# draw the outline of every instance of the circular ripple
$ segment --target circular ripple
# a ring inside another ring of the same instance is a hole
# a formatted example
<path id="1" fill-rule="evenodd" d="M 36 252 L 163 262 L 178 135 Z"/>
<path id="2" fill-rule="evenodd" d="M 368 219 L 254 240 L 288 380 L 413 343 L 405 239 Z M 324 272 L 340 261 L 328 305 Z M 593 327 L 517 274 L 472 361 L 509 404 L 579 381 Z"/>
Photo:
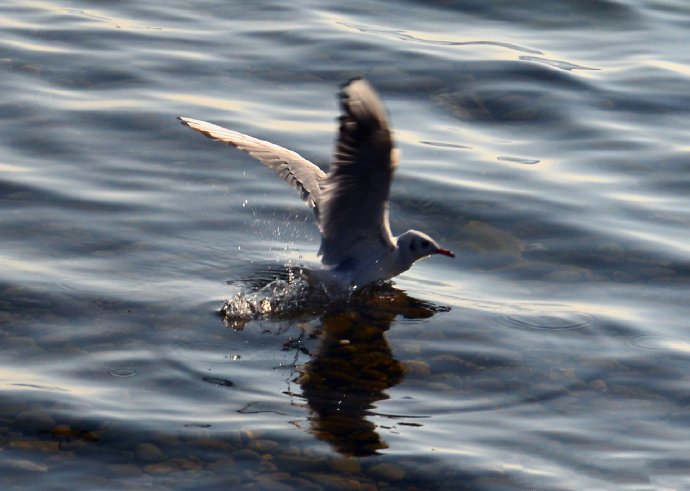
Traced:
<path id="1" fill-rule="evenodd" d="M 550 331 L 563 331 L 586 328 L 592 326 L 595 322 L 595 318 L 591 315 L 579 313 L 566 313 L 544 314 L 511 314 L 498 317 L 498 324 L 513 328 L 527 330 Z"/>
<path id="2" fill-rule="evenodd" d="M 118 368 L 110 371 L 109 374 L 114 377 L 125 378 L 136 376 L 139 372 L 138 370 L 130 368 Z"/>
<path id="3" fill-rule="evenodd" d="M 635 336 L 629 339 L 628 344 L 633 348 L 645 350 L 668 351 L 675 351 L 690 354 L 690 343 L 687 342 L 655 335 L 648 335 L 644 334 Z"/>

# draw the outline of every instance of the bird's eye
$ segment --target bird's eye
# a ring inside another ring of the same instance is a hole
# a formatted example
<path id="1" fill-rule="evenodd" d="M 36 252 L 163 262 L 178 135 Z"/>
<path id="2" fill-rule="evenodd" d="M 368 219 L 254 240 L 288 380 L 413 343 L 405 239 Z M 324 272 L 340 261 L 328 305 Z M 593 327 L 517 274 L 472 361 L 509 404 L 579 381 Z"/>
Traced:
<path id="1" fill-rule="evenodd" d="M 412 251 L 416 251 L 416 241 L 414 240 L 412 240 L 409 245 L 409 249 Z"/>
<path id="2" fill-rule="evenodd" d="M 428 248 L 430 245 L 430 241 L 426 240 L 422 240 L 421 244 L 423 248 Z"/>

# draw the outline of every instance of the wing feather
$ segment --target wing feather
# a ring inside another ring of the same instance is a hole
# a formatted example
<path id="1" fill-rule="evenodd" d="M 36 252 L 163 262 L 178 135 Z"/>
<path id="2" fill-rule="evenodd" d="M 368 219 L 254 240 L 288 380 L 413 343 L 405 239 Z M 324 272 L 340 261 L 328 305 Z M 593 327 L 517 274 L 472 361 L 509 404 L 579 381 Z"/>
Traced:
<path id="1" fill-rule="evenodd" d="M 321 186 L 327 175 L 320 168 L 295 152 L 275 144 L 249 136 L 245 134 L 203 121 L 183 117 L 179 117 L 180 121 L 185 125 L 211 138 L 244 151 L 272 170 L 298 192 L 302 200 L 314 209 L 317 219 L 319 210 L 318 206 L 322 192 Z"/>
<path id="2" fill-rule="evenodd" d="M 325 180 L 320 204 L 319 223 L 322 236 L 321 252 L 323 265 L 336 268 L 355 258 L 362 258 L 368 255 L 377 255 L 394 247 L 388 219 L 388 202 L 391 179 L 397 162 L 386 112 L 376 93 L 369 83 L 362 79 L 354 79 L 343 86 L 340 95 L 342 112 L 338 137 L 334 157 L 329 174 Z"/>

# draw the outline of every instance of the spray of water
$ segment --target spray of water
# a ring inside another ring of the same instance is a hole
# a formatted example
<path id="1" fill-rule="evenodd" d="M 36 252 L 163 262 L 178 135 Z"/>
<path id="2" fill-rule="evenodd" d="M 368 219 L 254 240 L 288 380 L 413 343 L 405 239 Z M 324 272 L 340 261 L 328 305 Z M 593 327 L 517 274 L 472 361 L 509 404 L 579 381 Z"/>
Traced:
<path id="1" fill-rule="evenodd" d="M 287 267 L 287 278 L 277 278 L 257 289 L 249 292 L 241 291 L 225 302 L 219 313 L 227 326 L 240 330 L 248 321 L 266 318 L 297 318 L 306 314 L 318 314 L 335 303 L 347 303 L 355 292 L 352 288 L 337 288 L 331 285 L 309 283 L 305 270 L 300 267 Z"/>

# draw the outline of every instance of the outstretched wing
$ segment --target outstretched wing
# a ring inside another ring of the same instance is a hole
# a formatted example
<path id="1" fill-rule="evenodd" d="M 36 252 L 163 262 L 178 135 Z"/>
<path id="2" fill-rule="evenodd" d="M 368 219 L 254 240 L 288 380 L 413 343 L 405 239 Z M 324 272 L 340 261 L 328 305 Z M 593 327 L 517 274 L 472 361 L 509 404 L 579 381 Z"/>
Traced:
<path id="1" fill-rule="evenodd" d="M 371 85 L 363 79 L 354 79 L 343 86 L 340 95 L 342 112 L 336 150 L 330 171 L 324 183 L 321 197 L 319 223 L 322 236 L 321 252 L 323 264 L 330 267 L 344 266 L 350 261 L 370 255 L 377 255 L 385 250 L 394 248 L 388 218 L 388 199 L 392 175 L 397 163 L 397 153 L 394 149 L 385 109 Z"/>
<path id="2" fill-rule="evenodd" d="M 185 125 L 211 138 L 244 151 L 271 169 L 297 191 L 303 201 L 313 208 L 318 219 L 320 198 L 322 191 L 321 187 L 326 174 L 317 166 L 296 153 L 278 145 L 203 121 L 179 116 L 180 121 Z"/>

